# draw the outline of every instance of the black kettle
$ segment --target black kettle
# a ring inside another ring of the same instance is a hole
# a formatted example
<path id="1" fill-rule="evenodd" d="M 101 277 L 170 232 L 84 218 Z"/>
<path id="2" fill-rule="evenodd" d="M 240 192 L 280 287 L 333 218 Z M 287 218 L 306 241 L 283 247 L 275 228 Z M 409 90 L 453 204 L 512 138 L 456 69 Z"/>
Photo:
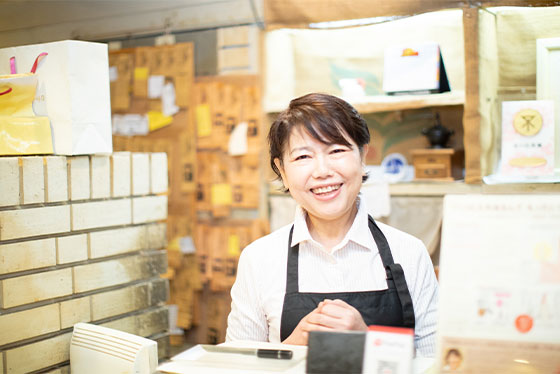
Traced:
<path id="1" fill-rule="evenodd" d="M 422 134 L 426 136 L 431 144 L 431 148 L 445 148 L 450 136 L 454 134 L 454 130 L 450 130 L 445 127 L 441 124 L 439 114 L 435 114 L 436 123 L 431 127 L 422 129 Z"/>

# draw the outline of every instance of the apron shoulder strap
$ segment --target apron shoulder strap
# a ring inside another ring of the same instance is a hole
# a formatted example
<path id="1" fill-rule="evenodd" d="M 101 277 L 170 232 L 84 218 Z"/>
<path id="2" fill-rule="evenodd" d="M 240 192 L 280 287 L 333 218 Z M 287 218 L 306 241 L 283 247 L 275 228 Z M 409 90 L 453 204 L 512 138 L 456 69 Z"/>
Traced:
<path id="1" fill-rule="evenodd" d="M 388 270 L 393 276 L 393 280 L 395 284 L 398 295 L 402 306 L 403 316 L 403 327 L 409 327 L 414 328 L 415 324 L 415 317 L 414 313 L 413 304 L 408 288 L 405 277 L 404 272 L 400 264 L 394 264 L 387 266 Z"/>
<path id="2" fill-rule="evenodd" d="M 294 226 L 292 225 L 289 235 L 288 246 L 287 276 L 286 281 L 286 293 L 295 293 L 299 292 L 299 276 L 298 272 L 299 266 L 298 262 L 299 256 L 299 243 L 292 247 L 291 245 Z"/>
<path id="3" fill-rule="evenodd" d="M 368 225 L 379 251 L 383 265 L 387 270 L 388 266 L 394 264 L 394 262 L 389 245 L 384 235 L 375 222 L 371 215 L 368 215 Z M 388 273 L 388 279 L 392 279 Z"/>

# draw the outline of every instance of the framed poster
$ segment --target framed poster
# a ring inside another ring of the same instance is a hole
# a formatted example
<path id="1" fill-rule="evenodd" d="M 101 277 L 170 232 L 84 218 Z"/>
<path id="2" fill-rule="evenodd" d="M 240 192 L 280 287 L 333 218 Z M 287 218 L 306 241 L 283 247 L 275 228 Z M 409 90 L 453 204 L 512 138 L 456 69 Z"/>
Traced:
<path id="1" fill-rule="evenodd" d="M 554 100 L 555 132 L 555 175 L 560 175 L 560 38 L 546 38 L 544 39 L 537 39 L 537 49 L 536 53 L 537 57 L 537 100 Z"/>
<path id="2" fill-rule="evenodd" d="M 560 195 L 470 195 L 446 195 L 444 201 L 439 280 L 440 284 L 440 296 L 438 330 L 438 372 L 471 373 L 560 373 L 560 270 Z"/>

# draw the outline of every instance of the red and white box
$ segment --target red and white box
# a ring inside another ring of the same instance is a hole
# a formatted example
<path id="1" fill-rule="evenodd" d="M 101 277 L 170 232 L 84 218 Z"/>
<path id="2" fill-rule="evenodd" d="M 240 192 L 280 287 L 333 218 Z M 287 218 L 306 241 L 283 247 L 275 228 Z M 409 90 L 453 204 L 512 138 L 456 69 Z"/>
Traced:
<path id="1" fill-rule="evenodd" d="M 412 361 L 414 354 L 414 330 L 410 328 L 393 327 L 372 325 L 368 329 L 366 336 L 364 351 L 363 373 L 404 374 L 412 374 Z"/>

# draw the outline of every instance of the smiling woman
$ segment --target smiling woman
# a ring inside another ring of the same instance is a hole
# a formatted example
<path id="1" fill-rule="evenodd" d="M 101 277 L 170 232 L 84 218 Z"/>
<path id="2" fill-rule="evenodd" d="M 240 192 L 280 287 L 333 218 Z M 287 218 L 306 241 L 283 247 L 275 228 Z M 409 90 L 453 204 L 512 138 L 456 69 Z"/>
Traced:
<path id="1" fill-rule="evenodd" d="M 310 94 L 291 101 L 288 109 L 281 113 L 272 125 L 268 136 L 272 168 L 298 204 L 294 222 L 250 244 L 242 253 L 238 267 L 238 275 L 232 290 L 232 310 L 228 320 L 227 340 L 256 340 L 297 344 L 307 344 L 308 332 L 317 331 L 366 330 L 369 324 L 415 328 L 415 346 L 422 355 L 433 355 L 435 348 L 435 331 L 438 288 L 431 261 L 427 251 L 421 241 L 403 232 L 374 221 L 367 213 L 359 191 L 367 176 L 363 170 L 370 137 L 367 124 L 353 107 L 339 98 L 324 94 Z"/>
<path id="2" fill-rule="evenodd" d="M 327 246 L 338 243 L 349 229 L 357 211 L 357 207 L 354 203 L 361 187 L 362 180 L 366 179 L 363 167 L 370 136 L 365 122 L 351 106 L 342 100 L 328 95 L 311 94 L 292 101 L 289 108 L 298 108 L 297 111 L 287 109 L 274 123 L 270 131 L 271 165 L 283 182 L 285 187 L 308 214 L 308 220 L 312 221 L 311 227 L 325 232 L 311 232 L 312 236 L 316 236 L 319 242 Z M 332 112 L 339 116 L 321 115 L 320 111 Z"/>

